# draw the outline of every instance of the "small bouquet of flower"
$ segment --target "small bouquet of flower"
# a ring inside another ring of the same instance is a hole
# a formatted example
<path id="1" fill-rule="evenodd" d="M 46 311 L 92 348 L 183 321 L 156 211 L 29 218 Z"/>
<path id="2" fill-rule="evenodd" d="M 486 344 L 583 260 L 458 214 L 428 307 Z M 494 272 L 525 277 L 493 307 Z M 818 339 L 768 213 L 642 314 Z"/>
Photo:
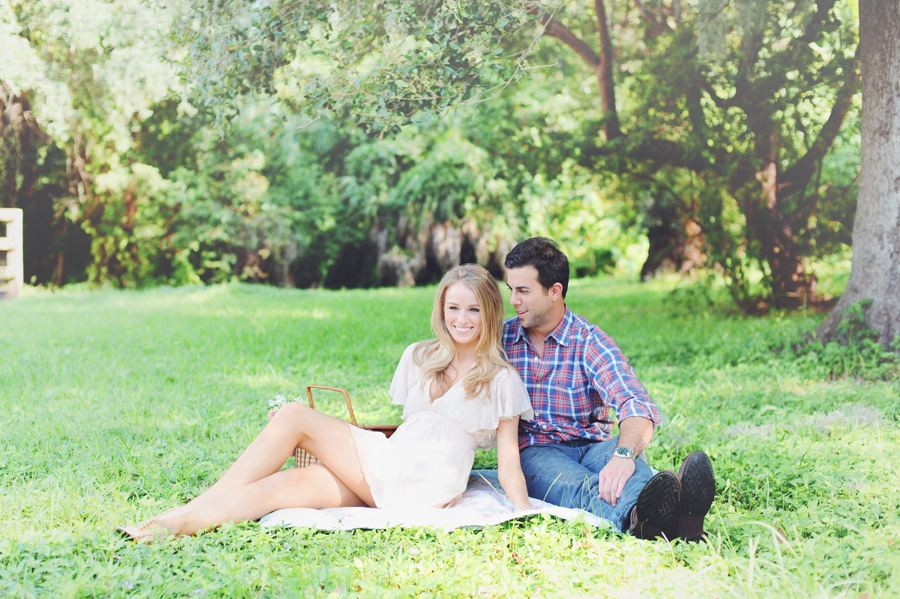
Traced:
<path id="1" fill-rule="evenodd" d="M 292 400 L 288 399 L 282 395 L 276 395 L 274 399 L 268 402 L 270 408 L 268 413 L 269 419 L 273 418 L 277 411 L 289 403 L 293 401 L 297 401 L 299 398 Z"/>

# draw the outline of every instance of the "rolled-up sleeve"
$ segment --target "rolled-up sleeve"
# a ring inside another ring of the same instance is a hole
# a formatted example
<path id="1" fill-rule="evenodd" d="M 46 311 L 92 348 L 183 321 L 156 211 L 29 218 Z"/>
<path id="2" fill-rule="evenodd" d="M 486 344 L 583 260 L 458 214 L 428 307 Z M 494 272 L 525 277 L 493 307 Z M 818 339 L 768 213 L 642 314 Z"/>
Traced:
<path id="1" fill-rule="evenodd" d="M 650 420 L 656 428 L 660 421 L 660 412 L 619 347 L 611 337 L 595 326 L 585 347 L 585 367 L 595 391 L 599 394 L 605 407 L 614 410 L 619 421 L 632 417 L 641 417 Z M 607 414 L 598 414 L 603 419 Z"/>

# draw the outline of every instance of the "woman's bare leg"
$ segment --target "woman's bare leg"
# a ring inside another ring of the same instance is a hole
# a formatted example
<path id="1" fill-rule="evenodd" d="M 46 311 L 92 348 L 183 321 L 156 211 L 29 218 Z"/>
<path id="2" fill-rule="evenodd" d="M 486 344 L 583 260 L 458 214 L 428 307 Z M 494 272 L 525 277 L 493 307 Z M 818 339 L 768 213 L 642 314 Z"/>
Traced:
<path id="1" fill-rule="evenodd" d="M 199 501 L 211 496 L 225 495 L 236 489 L 260 480 L 280 470 L 299 444 L 312 453 L 343 481 L 346 476 L 345 483 L 369 504 L 374 505 L 366 482 L 360 467 L 355 445 L 347 423 L 298 403 L 290 403 L 282 408 L 218 481 L 202 494 L 187 504 L 184 509 L 189 509 Z"/>
<path id="2" fill-rule="evenodd" d="M 198 502 L 184 514 L 178 514 L 158 521 L 157 525 L 163 526 L 180 535 L 193 535 L 200 531 L 222 523 L 257 519 L 277 509 L 293 507 L 303 507 L 320 509 L 336 507 L 363 506 L 367 505 L 324 465 L 317 464 L 306 468 L 280 471 L 253 483 L 237 488 L 226 496 L 214 497 Z"/>
<path id="3" fill-rule="evenodd" d="M 276 509 L 287 507 L 306 507 L 317 508 L 347 506 L 374 505 L 370 489 L 362 472 L 349 424 L 300 404 L 290 404 L 281 409 L 228 470 L 213 486 L 169 517 L 160 519 L 155 523 L 170 529 L 179 534 L 192 534 L 216 523 L 257 518 Z M 278 472 L 298 444 L 321 460 L 324 466 Z"/>

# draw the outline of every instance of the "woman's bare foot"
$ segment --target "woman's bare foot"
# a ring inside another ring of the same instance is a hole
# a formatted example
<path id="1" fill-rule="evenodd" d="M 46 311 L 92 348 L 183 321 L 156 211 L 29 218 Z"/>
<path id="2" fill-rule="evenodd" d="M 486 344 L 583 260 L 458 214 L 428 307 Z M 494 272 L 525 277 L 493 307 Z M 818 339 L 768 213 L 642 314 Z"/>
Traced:
<path id="1" fill-rule="evenodd" d="M 187 516 L 187 512 L 180 508 L 172 508 L 145 522 L 131 526 L 117 527 L 115 531 L 135 542 L 149 542 L 159 540 L 173 536 L 179 536 L 183 524 Z"/>

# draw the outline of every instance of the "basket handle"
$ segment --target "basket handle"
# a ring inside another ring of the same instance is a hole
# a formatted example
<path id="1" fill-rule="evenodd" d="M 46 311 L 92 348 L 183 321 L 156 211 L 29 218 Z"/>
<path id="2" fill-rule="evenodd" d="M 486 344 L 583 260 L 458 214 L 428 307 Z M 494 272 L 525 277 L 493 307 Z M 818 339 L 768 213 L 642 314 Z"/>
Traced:
<path id="1" fill-rule="evenodd" d="M 348 393 L 345 389 L 341 388 L 319 385 L 307 385 L 306 389 L 309 403 L 309 406 L 314 409 L 315 408 L 313 398 L 312 389 L 319 389 L 338 392 L 343 394 L 350 418 L 351 423 L 355 426 L 358 426 L 355 417 L 350 398 Z"/>

